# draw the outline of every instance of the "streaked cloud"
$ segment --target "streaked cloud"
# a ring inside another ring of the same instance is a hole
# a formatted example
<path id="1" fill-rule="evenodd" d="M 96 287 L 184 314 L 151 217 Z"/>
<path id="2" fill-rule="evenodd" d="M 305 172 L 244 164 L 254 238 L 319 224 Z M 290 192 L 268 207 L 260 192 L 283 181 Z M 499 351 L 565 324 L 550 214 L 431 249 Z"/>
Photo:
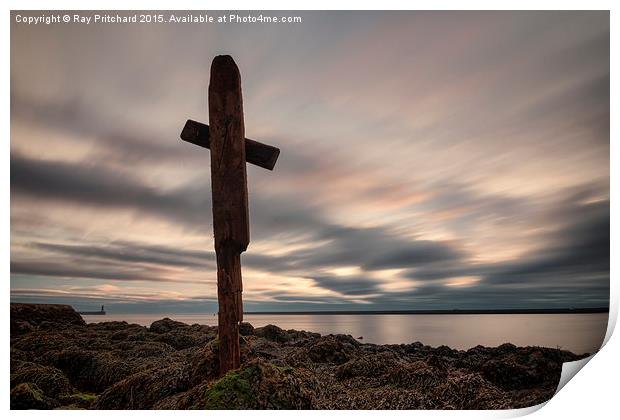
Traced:
<path id="1" fill-rule="evenodd" d="M 11 287 L 13 300 L 66 302 L 89 307 L 103 301 L 120 311 L 213 311 L 216 300 L 212 231 L 209 152 L 177 139 L 185 118 L 207 120 L 206 91 L 210 61 L 215 54 L 232 53 L 242 70 L 246 136 L 279 146 L 283 151 L 274 172 L 248 167 L 252 242 L 243 257 L 245 307 L 251 310 L 343 308 L 388 309 L 498 307 L 605 306 L 609 295 L 609 13 L 602 12 L 304 12 L 302 25 L 23 26 L 12 23 L 11 58 Z"/>

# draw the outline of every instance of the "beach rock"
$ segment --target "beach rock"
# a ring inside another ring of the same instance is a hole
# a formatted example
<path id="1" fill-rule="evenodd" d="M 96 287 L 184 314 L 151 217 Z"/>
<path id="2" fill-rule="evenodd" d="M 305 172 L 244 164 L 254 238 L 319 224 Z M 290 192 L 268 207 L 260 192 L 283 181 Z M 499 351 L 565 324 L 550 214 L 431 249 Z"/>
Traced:
<path id="1" fill-rule="evenodd" d="M 103 391 L 108 387 L 130 375 L 133 373 L 131 365 L 125 361 L 112 356 L 111 353 L 80 349 L 76 347 L 53 353 L 49 357 L 49 364 L 63 371 L 75 387 L 88 391 L 99 392 Z"/>
<path id="2" fill-rule="evenodd" d="M 302 382 L 297 376 L 294 369 L 277 367 L 261 362 L 254 362 L 243 366 L 237 370 L 231 371 L 207 389 L 202 400 L 198 402 L 196 408 L 205 409 L 312 409 L 312 393 L 303 386 Z"/>
<path id="3" fill-rule="evenodd" d="M 44 395 L 43 391 L 34 384 L 30 383 L 20 383 L 11 389 L 10 396 L 10 407 L 12 410 L 35 409 L 50 409 L 58 406 L 58 402 L 51 399 Z"/>
<path id="4" fill-rule="evenodd" d="M 37 386 L 45 395 L 52 398 L 56 398 L 62 395 L 67 395 L 73 393 L 73 388 L 68 379 L 61 370 L 53 367 L 40 365 L 35 363 L 25 362 L 16 367 L 10 376 L 11 387 L 24 383 L 30 383 Z"/>
<path id="5" fill-rule="evenodd" d="M 36 355 L 40 355 L 47 352 L 65 349 L 71 340 L 61 333 L 53 331 L 44 331 L 36 330 L 32 332 L 12 338 L 11 343 L 12 348 L 20 351 L 32 353 Z"/>
<path id="6" fill-rule="evenodd" d="M 11 303 L 10 307 L 11 333 L 17 335 L 27 333 L 39 328 L 44 329 L 57 329 L 68 328 L 76 326 L 84 326 L 85 322 L 77 312 L 70 305 L 44 304 L 33 304 Z"/>
<path id="7" fill-rule="evenodd" d="M 192 347 L 198 346 L 206 343 L 211 337 L 208 336 L 199 332 L 192 332 L 174 331 L 161 334 L 154 340 L 165 343 L 178 350 L 186 349 Z"/>
<path id="8" fill-rule="evenodd" d="M 26 321 L 12 321 L 11 324 L 11 334 L 19 335 L 22 334 L 28 333 L 34 331 L 36 328 L 28 322 Z"/>
<path id="9" fill-rule="evenodd" d="M 213 340 L 192 356 L 190 364 L 192 368 L 190 372 L 190 382 L 192 385 L 196 385 L 206 380 L 213 379 L 219 375 L 219 344 L 218 340 Z"/>
<path id="10" fill-rule="evenodd" d="M 94 407 L 96 409 L 150 409 L 157 402 L 168 397 L 187 390 L 190 383 L 190 370 L 187 364 L 180 363 L 165 367 L 153 369 L 135 374 L 117 382 L 100 395 Z"/>
<path id="11" fill-rule="evenodd" d="M 270 324 L 263 327 L 255 328 L 254 331 L 254 335 L 273 341 L 281 343 L 287 342 L 289 339 L 288 334 L 284 330 L 274 325 Z"/>
<path id="12" fill-rule="evenodd" d="M 496 387 L 485 381 L 479 374 L 473 373 L 468 373 L 456 372 L 448 378 L 446 382 L 434 388 L 431 392 L 426 394 L 425 399 L 425 408 L 430 409 L 470 409 L 493 410 L 505 409 L 510 408 L 510 401 L 508 395 Z"/>
<path id="13" fill-rule="evenodd" d="M 102 331 L 126 331 L 130 325 L 135 327 L 136 326 L 145 329 L 147 328 L 136 324 L 130 324 L 125 321 L 105 321 L 107 322 L 92 323 L 88 325 L 89 330 L 90 329 Z"/>
<path id="14" fill-rule="evenodd" d="M 176 330 L 181 329 L 185 329 L 189 327 L 189 325 L 182 322 L 172 320 L 168 318 L 161 319 L 163 320 L 156 321 L 152 323 L 149 329 L 152 332 L 159 334 L 167 333 Z"/>
<path id="15" fill-rule="evenodd" d="M 96 394 L 81 392 L 75 392 L 74 394 L 66 395 L 59 397 L 58 401 L 60 405 L 59 409 L 92 409 L 98 398 Z"/>
<path id="16" fill-rule="evenodd" d="M 245 322 L 241 322 L 239 325 L 239 334 L 243 336 L 254 335 L 254 328 L 251 323 Z"/>
<path id="17" fill-rule="evenodd" d="M 350 335 L 325 335 L 306 331 L 284 330 L 274 325 L 253 329 L 250 324 L 243 324 L 240 340 L 242 368 L 220 377 L 217 327 L 195 324 L 190 325 L 168 319 L 153 322 L 150 328 L 124 322 L 106 322 L 85 325 L 81 322 L 47 319 L 38 310 L 36 322 L 25 319 L 10 320 L 16 332 L 11 334 L 11 408 L 145 408 L 152 409 L 241 408 L 386 409 L 451 409 L 518 408 L 542 403 L 553 395 L 558 383 L 563 362 L 577 360 L 582 357 L 562 350 L 536 347 L 517 347 L 508 343 L 495 348 L 478 346 L 466 351 L 459 351 L 443 346 L 435 348 L 419 343 L 396 345 L 361 344 Z M 54 317 L 56 312 L 49 311 L 48 316 Z"/>
<path id="18" fill-rule="evenodd" d="M 177 350 L 168 344 L 156 341 L 124 341 L 119 343 L 115 346 L 113 354 L 119 358 L 139 358 L 137 359 L 155 357 L 160 358 L 173 353 Z"/>
<path id="19" fill-rule="evenodd" d="M 343 341 L 334 336 L 325 336 L 317 340 L 308 350 L 308 356 L 313 362 L 320 363 L 332 363 L 341 364 L 346 362 L 350 359 L 351 348 L 354 346 L 347 340 Z"/>
<path id="20" fill-rule="evenodd" d="M 403 363 L 392 353 L 384 353 L 381 357 L 365 355 L 346 362 L 336 368 L 335 373 L 336 379 L 343 380 L 356 377 L 373 378 L 379 377 L 391 372 L 394 368 Z"/>

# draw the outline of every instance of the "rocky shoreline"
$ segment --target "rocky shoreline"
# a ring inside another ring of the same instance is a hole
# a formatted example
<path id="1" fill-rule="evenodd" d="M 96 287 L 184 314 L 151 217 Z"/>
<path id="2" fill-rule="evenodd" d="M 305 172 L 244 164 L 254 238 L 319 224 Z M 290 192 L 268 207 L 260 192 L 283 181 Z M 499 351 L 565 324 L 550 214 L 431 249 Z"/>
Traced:
<path id="1" fill-rule="evenodd" d="M 122 322 L 87 323 L 68 305 L 11 304 L 11 409 L 503 409 L 527 407 L 544 402 L 552 397 L 560 377 L 562 363 L 587 357 L 556 349 L 533 347 L 517 347 L 509 343 L 493 348 L 478 346 L 466 351 L 453 350 L 445 346 L 434 348 L 418 343 L 395 345 L 362 344 L 349 335 L 324 335 L 305 331 L 283 330 L 274 325 L 256 328 L 247 323 L 242 323 L 242 367 L 218 378 L 217 327 L 196 324 L 190 325 L 165 318 L 152 323 L 150 327 Z"/>

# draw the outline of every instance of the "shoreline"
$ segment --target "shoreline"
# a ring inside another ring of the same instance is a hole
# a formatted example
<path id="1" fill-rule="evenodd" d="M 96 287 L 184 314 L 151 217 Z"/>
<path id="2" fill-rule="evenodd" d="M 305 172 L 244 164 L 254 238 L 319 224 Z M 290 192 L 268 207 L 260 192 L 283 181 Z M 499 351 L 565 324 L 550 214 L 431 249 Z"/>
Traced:
<path id="1" fill-rule="evenodd" d="M 217 326 L 189 324 L 165 318 L 145 326 L 119 321 L 88 323 L 68 305 L 29 305 L 11 304 L 11 409 L 22 409 L 314 409 L 500 409 L 521 408 L 539 404 L 552 398 L 559 381 L 563 363 L 587 357 L 562 350 L 542 347 L 518 347 L 509 343 L 494 347 L 477 346 L 468 350 L 456 350 L 446 346 L 432 347 L 418 342 L 396 345 L 379 345 L 360 342 L 350 335 L 338 334 L 323 335 L 313 332 L 282 329 L 272 324 L 256 328 L 246 322 L 241 324 L 241 368 L 219 377 Z"/>

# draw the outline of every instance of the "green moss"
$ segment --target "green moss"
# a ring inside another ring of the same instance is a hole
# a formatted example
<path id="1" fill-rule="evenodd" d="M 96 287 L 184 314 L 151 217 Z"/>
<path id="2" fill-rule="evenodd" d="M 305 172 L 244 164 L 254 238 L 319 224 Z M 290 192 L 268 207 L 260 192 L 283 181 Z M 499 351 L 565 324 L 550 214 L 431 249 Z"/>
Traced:
<path id="1" fill-rule="evenodd" d="M 290 366 L 283 366 L 271 365 L 280 371 L 282 373 L 288 374 L 294 372 L 294 368 Z"/>
<path id="2" fill-rule="evenodd" d="M 241 371 L 232 371 L 228 373 L 205 392 L 204 409 L 248 409 L 253 408 L 256 404 L 251 385 L 248 379 L 251 374 L 249 367 Z"/>
<path id="3" fill-rule="evenodd" d="M 37 401 L 43 401 L 43 392 L 35 385 L 37 384 L 29 383 L 24 383 L 23 385 L 22 383 L 23 389 L 24 391 L 28 393 Z"/>
<path id="4" fill-rule="evenodd" d="M 61 396 L 59 400 L 62 405 L 64 409 L 77 409 L 90 408 L 94 404 L 98 397 L 96 394 L 80 392 L 76 392 L 74 393 Z"/>
<path id="5" fill-rule="evenodd" d="M 20 383 L 12 389 L 10 393 L 10 403 L 11 409 L 46 409 L 50 408 L 49 399 L 45 397 L 44 393 L 35 383 Z"/>
<path id="6" fill-rule="evenodd" d="M 219 340 L 219 336 L 216 336 L 215 338 L 208 342 L 207 346 L 213 351 L 216 352 L 219 350 L 219 346 L 220 342 Z"/>
<path id="7" fill-rule="evenodd" d="M 77 392 L 79 393 L 72 394 L 70 397 L 84 403 L 89 403 L 89 404 L 93 402 L 97 399 L 97 395 L 95 394 Z"/>

